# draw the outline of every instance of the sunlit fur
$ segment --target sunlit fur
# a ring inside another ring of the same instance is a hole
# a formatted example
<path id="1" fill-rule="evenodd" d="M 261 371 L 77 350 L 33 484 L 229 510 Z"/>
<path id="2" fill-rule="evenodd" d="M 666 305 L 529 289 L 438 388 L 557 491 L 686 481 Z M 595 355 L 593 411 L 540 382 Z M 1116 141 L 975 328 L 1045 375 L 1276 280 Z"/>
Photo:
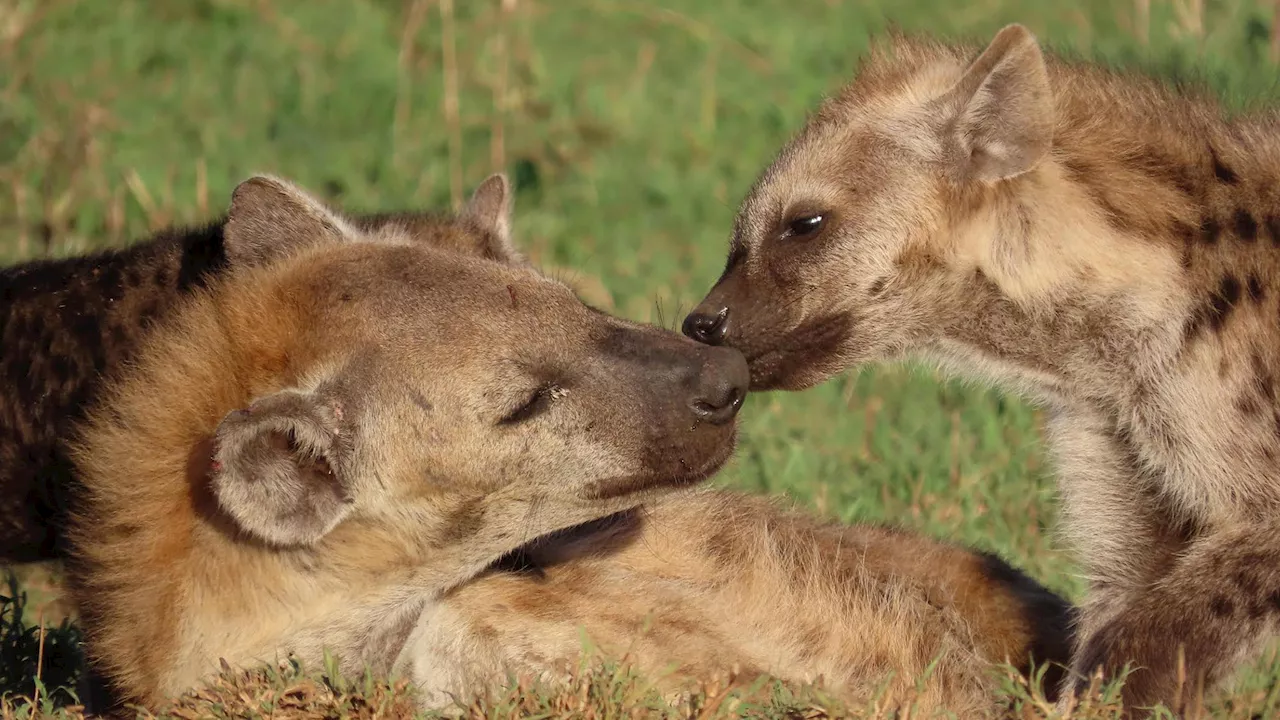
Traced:
<path id="1" fill-rule="evenodd" d="M 1130 703 L 1177 702 L 1176 647 L 1185 644 L 1190 687 L 1220 680 L 1275 632 L 1280 607 L 1280 416 L 1280 122 L 1271 110 L 1228 119 L 1217 102 L 1137 75 L 1045 55 L 1027 29 L 1009 25 L 984 49 L 901 35 L 879 44 L 847 87 L 823 104 L 752 188 L 737 218 L 728 268 L 699 311 L 730 310 L 726 342 L 748 355 L 755 389 L 809 387 L 854 364 L 911 356 L 929 359 L 962 376 L 989 380 L 1050 407 L 1049 442 L 1058 464 L 1065 531 L 1091 582 L 1075 669 L 1086 674 L 1100 664 L 1112 672 L 1129 660 L 1142 667 L 1130 679 L 1125 694 Z M 815 212 L 828 216 L 823 230 L 810 238 L 783 237 L 790 218 Z"/>

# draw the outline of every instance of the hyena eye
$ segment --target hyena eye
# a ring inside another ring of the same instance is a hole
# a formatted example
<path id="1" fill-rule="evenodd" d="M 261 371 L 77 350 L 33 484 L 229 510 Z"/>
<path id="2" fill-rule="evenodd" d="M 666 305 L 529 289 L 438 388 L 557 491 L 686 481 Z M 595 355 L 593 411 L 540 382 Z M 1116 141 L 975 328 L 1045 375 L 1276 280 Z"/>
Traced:
<path id="1" fill-rule="evenodd" d="M 543 413 L 549 408 L 553 401 L 563 396 L 566 392 L 556 384 L 547 383 L 532 391 L 521 404 L 500 419 L 497 425 L 513 425 L 527 421 Z"/>
<path id="2" fill-rule="evenodd" d="M 821 228 L 824 221 L 824 216 L 820 214 L 815 214 L 794 219 L 787 225 L 787 235 L 791 237 L 803 237 L 811 235 L 815 233 Z"/>

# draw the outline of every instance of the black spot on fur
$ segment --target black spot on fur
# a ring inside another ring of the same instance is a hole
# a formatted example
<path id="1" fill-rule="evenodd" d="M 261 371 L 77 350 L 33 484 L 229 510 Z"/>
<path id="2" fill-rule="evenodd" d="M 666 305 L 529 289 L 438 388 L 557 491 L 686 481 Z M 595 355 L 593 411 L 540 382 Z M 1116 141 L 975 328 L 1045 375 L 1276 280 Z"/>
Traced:
<path id="1" fill-rule="evenodd" d="M 1215 244 L 1218 240 L 1221 231 L 1221 227 L 1217 219 L 1212 217 L 1206 217 L 1201 222 L 1199 238 L 1202 243 L 1209 245 Z"/>
<path id="2" fill-rule="evenodd" d="M 483 526 L 486 509 L 479 497 L 464 502 L 449 514 L 440 532 L 439 539 L 442 545 L 466 539 L 478 533 Z"/>
<path id="3" fill-rule="evenodd" d="M 427 413 L 429 413 L 433 410 L 433 406 L 422 393 L 413 388 L 409 394 L 412 401 L 418 408 Z"/>
<path id="4" fill-rule="evenodd" d="M 1222 161 L 1214 148 L 1210 147 L 1210 152 L 1214 174 L 1218 181 L 1228 184 L 1233 184 L 1237 183 L 1239 178 L 1235 172 Z"/>
<path id="5" fill-rule="evenodd" d="M 1207 319 L 1210 327 L 1216 332 L 1221 330 L 1240 298 L 1241 292 L 1241 287 L 1238 279 L 1228 274 L 1223 277 L 1217 290 L 1210 299 L 1207 308 Z"/>
<path id="6" fill-rule="evenodd" d="M 1239 570 L 1232 574 L 1231 578 L 1236 587 L 1244 594 L 1249 595 L 1256 595 L 1260 592 L 1261 588 L 1257 577 L 1243 570 Z"/>
<path id="7" fill-rule="evenodd" d="M 1259 302 L 1265 298 L 1265 290 L 1258 276 L 1254 273 L 1250 273 L 1247 279 L 1247 288 L 1250 299 L 1255 302 Z"/>
<path id="8" fill-rule="evenodd" d="M 1251 393 L 1246 392 L 1238 397 L 1235 402 L 1235 406 L 1241 413 L 1251 416 L 1261 413 L 1263 408 L 1258 398 Z"/>
<path id="9" fill-rule="evenodd" d="M 882 292 L 887 283 L 888 278 L 883 276 L 876 279 L 870 284 L 869 291 L 871 295 L 876 296 Z"/>
<path id="10" fill-rule="evenodd" d="M 1229 617 L 1234 613 L 1235 609 L 1234 603 L 1223 595 L 1217 595 L 1210 601 L 1210 610 L 1216 617 L 1223 618 Z"/>
<path id="11" fill-rule="evenodd" d="M 1235 233 L 1238 238 L 1247 242 L 1252 242 L 1257 239 L 1258 227 L 1258 223 L 1248 211 L 1243 209 L 1238 209 L 1233 216 L 1233 224 Z"/>

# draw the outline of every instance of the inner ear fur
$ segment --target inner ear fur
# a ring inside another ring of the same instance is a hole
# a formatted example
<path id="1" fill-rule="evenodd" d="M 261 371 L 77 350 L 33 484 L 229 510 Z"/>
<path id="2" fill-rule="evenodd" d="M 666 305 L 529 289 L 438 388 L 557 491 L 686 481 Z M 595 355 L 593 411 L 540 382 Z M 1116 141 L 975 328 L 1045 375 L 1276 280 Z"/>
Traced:
<path id="1" fill-rule="evenodd" d="M 478 250 L 485 257 L 507 263 L 521 264 L 526 260 L 515 247 L 512 238 L 513 191 L 509 179 L 502 173 L 495 173 L 480 184 L 459 212 L 459 218 L 480 234 L 481 240 Z"/>
<path id="2" fill-rule="evenodd" d="M 281 546 L 307 546 L 315 544 L 350 514 L 353 505 L 347 466 L 350 454 L 349 433 L 343 433 L 341 402 L 312 392 L 284 390 L 262 398 L 245 409 L 234 410 L 223 418 L 215 432 L 213 461 L 210 476 L 211 488 L 220 508 L 246 533 L 269 544 Z"/>
<path id="3" fill-rule="evenodd" d="M 347 221 L 317 198 L 288 181 L 268 175 L 256 175 L 239 184 L 233 192 L 223 233 L 225 251 L 230 264 L 240 266 L 257 266 L 267 264 L 288 256 L 303 248 L 328 243 L 336 243 L 356 238 L 360 234 Z"/>
<path id="4" fill-rule="evenodd" d="M 1054 115 L 1053 99 L 1045 60 L 1035 36 L 1024 26 L 1013 24 L 1002 29 L 942 100 L 949 118 L 944 128 L 944 147 L 948 148 L 949 163 L 958 178 L 983 182 L 995 182 L 1012 178 L 1030 171 L 1048 154 L 1052 143 Z"/>

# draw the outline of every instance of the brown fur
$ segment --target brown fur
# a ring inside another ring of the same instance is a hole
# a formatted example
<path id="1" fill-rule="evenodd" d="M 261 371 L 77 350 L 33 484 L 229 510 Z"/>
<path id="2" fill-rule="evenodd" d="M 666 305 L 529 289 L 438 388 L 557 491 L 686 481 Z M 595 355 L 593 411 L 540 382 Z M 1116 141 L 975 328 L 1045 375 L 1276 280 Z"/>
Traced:
<path id="1" fill-rule="evenodd" d="M 1196 684 L 1218 682 L 1276 631 L 1280 613 L 1280 545 L 1275 542 L 1280 501 L 1280 407 L 1275 385 L 1280 372 L 1280 118 L 1270 110 L 1228 120 L 1216 102 L 1166 88 L 1153 80 L 1044 56 L 1028 30 L 1010 25 L 984 50 L 901 36 L 875 50 L 851 85 L 822 106 L 764 173 L 741 207 L 725 274 L 685 326 L 691 334 L 740 348 L 751 362 L 753 388 L 804 389 L 852 365 L 907 356 L 930 358 L 959 373 L 997 382 L 1051 407 L 1050 443 L 1059 464 L 1066 527 L 1092 582 L 1075 669 L 1080 675 L 1137 664 L 1124 693 L 1132 704 L 1181 703 Z M 1191 679 L 1180 693 L 1172 663 L 1182 643 Z M 726 323 L 708 321 L 727 308 Z"/>
<path id="2" fill-rule="evenodd" d="M 152 324 L 168 316 L 185 299 L 220 276 L 255 263 L 253 255 L 227 257 L 224 241 L 225 217 L 199 227 L 170 229 L 123 249 L 69 258 L 38 260 L 0 269 L 0 439 L 0 563 L 57 559 L 65 555 L 63 529 L 78 492 L 65 441 L 108 380 L 130 363 Z M 353 214 L 346 219 L 357 227 L 375 233 L 393 228 L 409 237 L 434 242 L 474 243 L 487 234 L 440 233 L 439 228 L 448 220 L 427 212 Z"/>
<path id="3" fill-rule="evenodd" d="M 1064 662 L 1070 605 L 998 559 L 902 531 L 820 523 L 761 499 L 717 490 L 654 497 L 654 482 L 697 480 L 668 468 L 648 483 L 584 483 L 583 469 L 599 461 L 560 435 L 596 437 L 591 426 L 527 431 L 515 457 L 499 435 L 467 418 L 520 378 L 519 368 L 502 367 L 494 380 L 481 359 L 524 347 L 527 362 L 581 343 L 545 335 L 564 322 L 606 329 L 612 353 L 628 348 L 624 332 L 644 341 L 621 354 L 638 366 L 612 373 L 613 403 L 635 412 L 629 378 L 653 364 L 678 370 L 661 384 L 680 387 L 679 358 L 690 352 L 702 363 L 731 362 L 662 333 L 587 312 L 519 264 L 505 237 L 502 181 L 481 188 L 461 222 L 439 228 L 439 251 L 398 247 L 393 236 L 352 244 L 316 237 L 350 232 L 331 217 L 275 213 L 269 223 L 250 206 L 237 213 L 270 239 L 240 249 L 293 248 L 301 255 L 268 261 L 268 270 L 220 284 L 186 308 L 148 344 L 137 370 L 92 418 L 79 453 L 91 496 L 76 533 L 84 556 L 77 573 L 92 653 L 132 700 L 154 701 L 185 688 L 225 659 L 243 665 L 289 649 L 314 662 L 323 646 L 336 651 L 346 666 L 407 670 L 431 704 L 502 681 L 510 670 L 554 679 L 579 660 L 581 627 L 613 658 L 627 652 L 670 692 L 738 667 L 801 682 L 822 680 L 838 697 L 866 702 L 887 681 L 887 702 L 908 702 L 927 670 L 917 708 L 944 707 L 967 718 L 994 712 L 992 663 Z M 345 333 L 372 333 L 410 363 L 368 371 L 333 371 L 358 343 Z M 588 415 L 604 413 L 593 400 L 590 348 L 576 359 L 578 382 L 553 400 Z M 658 463 L 644 448 L 689 461 L 682 438 L 635 437 L 643 466 Z M 582 515 L 645 498 L 645 505 L 517 545 Z M 435 349 L 403 337 L 427 331 L 443 311 L 458 328 Z M 302 313 L 335 313 L 332 296 L 366 314 L 359 322 L 300 322 Z M 359 483 L 364 450 L 395 501 Z M 627 418 L 613 418 L 596 452 L 636 432 Z M 287 185 L 260 185 L 273 206 L 293 204 Z M 727 430 L 697 430 L 715 461 Z M 429 319 L 417 326 L 380 302 L 390 299 Z M 540 311 L 506 319 L 512 296 Z M 375 406 L 392 404 L 391 423 L 377 423 Z M 469 236 L 467 226 L 498 228 L 488 237 Z M 352 273 L 368 292 L 346 295 Z M 412 469 L 417 451 L 431 461 L 425 471 Z M 472 295 L 488 309 L 456 307 Z M 402 276 L 376 263 L 385 253 Z M 400 403 L 378 392 L 389 381 Z"/>
<path id="4" fill-rule="evenodd" d="M 525 552 L 531 571 L 492 573 L 458 588 L 424 616 L 399 661 L 431 701 L 444 700 L 449 692 L 465 696 L 513 671 L 554 679 L 578 665 L 582 631 L 608 658 L 628 657 L 635 667 L 670 693 L 688 689 L 690 681 L 709 681 L 737 666 L 749 682 L 756 672 L 799 683 L 822 681 L 827 691 L 848 703 L 868 703 L 882 687 L 885 707 L 914 702 L 913 716 L 945 708 L 959 717 L 987 717 L 996 711 L 992 662 L 1045 665 L 1066 662 L 1069 646 L 1069 604 L 994 557 L 889 528 L 821 523 L 762 498 L 711 490 L 676 495 L 646 504 L 644 508 L 541 540 Z"/>
<path id="5" fill-rule="evenodd" d="M 150 703 L 184 689 L 218 667 L 219 658 L 237 665 L 293 652 L 314 663 L 327 645 L 354 668 L 388 659 L 425 605 L 532 538 L 623 510 L 712 474 L 730 455 L 747 372 L 737 351 L 707 348 L 668 331 L 628 323 L 589 309 L 565 286 L 539 275 L 507 250 L 507 183 L 499 176 L 483 184 L 460 219 L 438 225 L 434 244 L 416 243 L 395 226 L 367 234 L 288 183 L 259 176 L 237 187 L 226 227 L 228 257 L 253 258 L 255 269 L 229 275 L 197 295 L 150 335 L 130 372 L 112 387 L 86 424 L 75 455 L 86 495 L 73 524 L 73 579 L 92 658 L 125 699 Z M 471 248 L 492 259 L 442 248 Z"/>

